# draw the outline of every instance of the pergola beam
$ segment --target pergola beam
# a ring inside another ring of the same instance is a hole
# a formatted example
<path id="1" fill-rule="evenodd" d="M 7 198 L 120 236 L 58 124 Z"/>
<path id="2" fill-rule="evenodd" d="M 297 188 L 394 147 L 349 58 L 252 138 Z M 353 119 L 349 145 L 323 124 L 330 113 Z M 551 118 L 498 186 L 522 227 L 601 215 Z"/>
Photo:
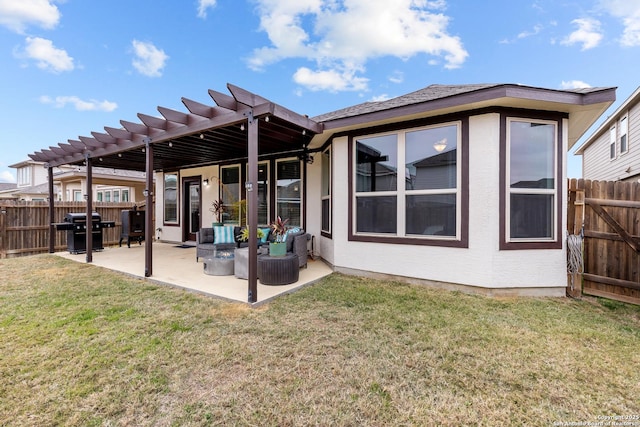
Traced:
<path id="1" fill-rule="evenodd" d="M 69 144 L 63 143 L 59 143 L 59 147 L 65 152 L 64 156 L 68 156 L 70 154 L 74 154 L 76 153 L 76 149 L 72 146 Z"/>
<path id="2" fill-rule="evenodd" d="M 217 105 L 226 109 L 234 111 L 238 111 L 238 104 L 235 98 L 225 94 L 210 89 L 208 92 L 210 96 Z"/>
<path id="3" fill-rule="evenodd" d="M 151 128 L 143 124 L 121 120 L 120 122 L 123 127 L 134 135 L 136 134 L 146 136 L 150 136 Z"/>
<path id="4" fill-rule="evenodd" d="M 92 148 L 102 148 L 104 145 L 100 142 L 93 138 L 83 136 L 79 136 L 80 141 L 84 143 L 87 148 L 91 147 Z"/>
<path id="5" fill-rule="evenodd" d="M 85 144 L 82 142 L 78 140 L 73 140 L 69 139 L 68 141 L 70 145 L 76 148 L 78 153 L 82 154 L 87 148 Z"/>
<path id="6" fill-rule="evenodd" d="M 158 109 L 159 113 L 168 121 L 180 125 L 188 126 L 197 122 L 203 120 L 203 118 L 196 115 L 183 113 L 178 111 L 163 107 L 159 106 Z"/>
<path id="7" fill-rule="evenodd" d="M 243 89 L 233 85 L 227 83 L 227 87 L 236 101 L 247 106 L 254 107 L 260 104 L 271 103 L 267 99 Z"/>
<path id="8" fill-rule="evenodd" d="M 223 113 L 219 107 L 213 107 L 182 97 L 181 100 L 185 106 L 192 114 L 209 119 L 211 119 Z"/>
<path id="9" fill-rule="evenodd" d="M 61 147 L 57 147 L 51 146 L 48 148 L 57 155 L 66 156 L 67 153 Z"/>
<path id="10" fill-rule="evenodd" d="M 104 144 L 113 144 L 117 143 L 117 139 L 109 134 L 97 132 L 91 132 L 92 136 L 98 141 Z"/>

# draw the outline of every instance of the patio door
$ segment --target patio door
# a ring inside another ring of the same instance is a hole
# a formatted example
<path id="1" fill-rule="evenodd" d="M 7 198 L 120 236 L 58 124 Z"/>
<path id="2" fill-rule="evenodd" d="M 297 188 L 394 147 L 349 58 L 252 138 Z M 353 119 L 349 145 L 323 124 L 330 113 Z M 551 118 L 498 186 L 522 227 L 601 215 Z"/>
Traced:
<path id="1" fill-rule="evenodd" d="M 183 192 L 184 196 L 183 215 L 183 241 L 195 241 L 197 231 L 199 231 L 201 222 L 201 205 L 202 207 L 200 177 L 188 177 L 183 179 Z"/>

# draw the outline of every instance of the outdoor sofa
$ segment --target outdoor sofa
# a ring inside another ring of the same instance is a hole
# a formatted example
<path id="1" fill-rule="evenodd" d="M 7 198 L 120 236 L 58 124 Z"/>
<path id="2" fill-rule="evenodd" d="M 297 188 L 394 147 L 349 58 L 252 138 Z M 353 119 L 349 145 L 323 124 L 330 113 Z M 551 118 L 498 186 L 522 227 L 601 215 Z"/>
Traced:
<path id="1" fill-rule="evenodd" d="M 247 247 L 249 243 L 240 241 L 239 237 L 242 233 L 242 227 L 236 226 L 227 226 L 223 228 L 215 227 L 205 227 L 200 229 L 196 234 L 196 261 L 198 262 L 200 257 L 209 257 L 213 256 L 216 250 L 232 250 L 236 248 Z M 288 230 L 287 236 L 285 241 L 287 245 L 287 253 L 293 253 L 297 255 L 299 267 L 306 267 L 308 255 L 307 248 L 307 242 L 311 239 L 311 235 L 300 229 L 296 228 L 292 228 Z M 264 238 L 259 239 L 258 246 L 266 245 L 270 242 L 275 242 L 275 236 L 270 229 L 262 229 L 267 232 Z M 217 230 L 218 236 L 215 235 Z"/>

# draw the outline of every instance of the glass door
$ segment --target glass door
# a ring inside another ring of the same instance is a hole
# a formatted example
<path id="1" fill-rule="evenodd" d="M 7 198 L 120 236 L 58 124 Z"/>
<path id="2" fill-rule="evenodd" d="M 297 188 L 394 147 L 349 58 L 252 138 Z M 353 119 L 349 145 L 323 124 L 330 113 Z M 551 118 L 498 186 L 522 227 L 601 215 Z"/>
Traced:
<path id="1" fill-rule="evenodd" d="M 196 241 L 196 234 L 200 228 L 201 221 L 200 217 L 201 213 L 201 198 L 200 177 L 189 177 L 184 179 L 184 225 L 183 232 L 185 241 Z"/>

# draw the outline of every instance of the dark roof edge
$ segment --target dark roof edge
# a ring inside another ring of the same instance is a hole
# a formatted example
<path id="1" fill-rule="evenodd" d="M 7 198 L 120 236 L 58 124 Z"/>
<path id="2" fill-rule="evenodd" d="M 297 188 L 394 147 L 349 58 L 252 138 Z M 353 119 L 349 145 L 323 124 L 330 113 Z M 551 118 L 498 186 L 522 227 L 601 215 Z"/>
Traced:
<path id="1" fill-rule="evenodd" d="M 358 106 L 347 108 L 348 112 L 342 116 L 338 113 L 342 110 L 313 118 L 323 123 L 325 130 L 333 129 L 386 119 L 396 116 L 432 111 L 501 98 L 521 98 L 533 100 L 581 105 L 586 105 L 615 100 L 615 87 L 604 87 L 570 90 L 564 90 L 550 89 L 513 84 L 495 84 L 482 86 L 476 89 L 434 98 L 414 101 L 396 106 L 389 106 L 397 103 L 400 98 L 415 94 L 419 91 L 378 103 L 365 103 L 359 105 L 368 107 L 377 106 L 368 112 L 358 113 Z M 336 117 L 323 120 L 323 116 L 329 116 L 333 113 Z M 438 84 L 430 87 L 438 88 Z M 425 109 L 425 103 L 430 106 Z M 463 87 L 468 85 L 459 85 Z"/>

